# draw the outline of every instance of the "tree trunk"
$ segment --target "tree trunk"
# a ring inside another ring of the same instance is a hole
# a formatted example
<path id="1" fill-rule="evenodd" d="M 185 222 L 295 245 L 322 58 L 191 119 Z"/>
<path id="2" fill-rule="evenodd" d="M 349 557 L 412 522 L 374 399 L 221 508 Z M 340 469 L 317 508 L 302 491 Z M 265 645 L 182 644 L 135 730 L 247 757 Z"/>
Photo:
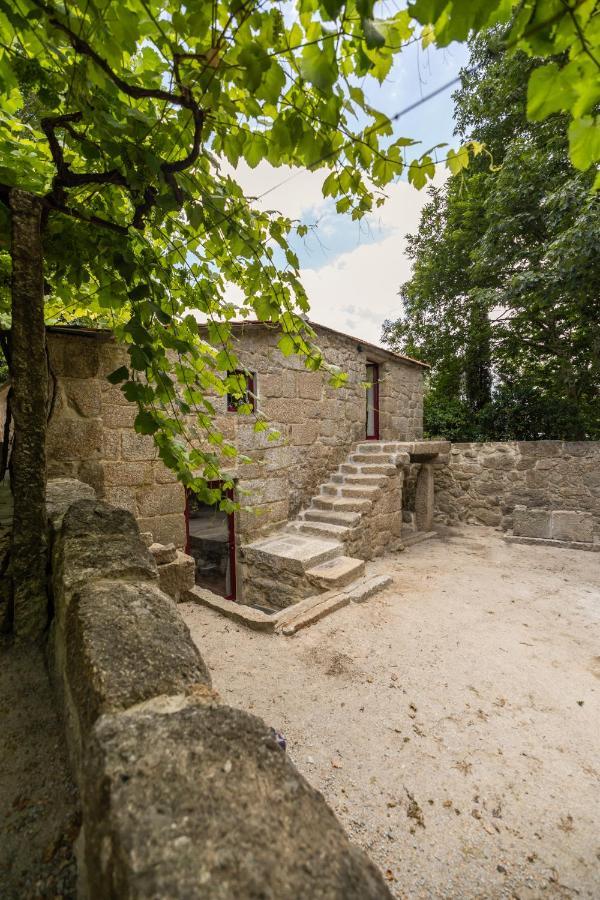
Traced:
<path id="1" fill-rule="evenodd" d="M 12 216 L 11 243 L 12 267 L 12 348 L 10 369 L 12 385 L 12 411 L 14 423 L 14 442 L 11 460 L 11 481 L 14 504 L 11 555 L 11 572 L 13 587 L 13 608 L 15 637 L 26 640 L 38 640 L 46 629 L 48 613 L 47 577 L 46 458 L 46 434 L 48 383 L 44 314 L 43 256 L 41 228 L 42 205 L 40 199 L 25 191 L 13 189 L 9 193 Z"/>

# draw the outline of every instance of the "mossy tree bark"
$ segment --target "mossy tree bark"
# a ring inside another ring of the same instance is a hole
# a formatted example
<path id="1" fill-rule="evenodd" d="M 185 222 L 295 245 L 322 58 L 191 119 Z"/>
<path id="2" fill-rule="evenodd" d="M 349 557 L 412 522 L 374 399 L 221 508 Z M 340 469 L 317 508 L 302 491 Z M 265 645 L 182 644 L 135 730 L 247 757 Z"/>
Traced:
<path id="1" fill-rule="evenodd" d="M 10 192 L 12 276 L 12 351 L 11 355 L 12 411 L 14 422 L 14 442 L 11 461 L 11 480 L 14 504 L 11 556 L 11 572 L 13 587 L 14 632 L 17 638 L 35 640 L 41 637 L 47 624 L 48 612 L 47 583 L 46 436 L 48 380 L 45 334 L 42 229 L 42 201 L 28 192 L 13 188 Z"/>

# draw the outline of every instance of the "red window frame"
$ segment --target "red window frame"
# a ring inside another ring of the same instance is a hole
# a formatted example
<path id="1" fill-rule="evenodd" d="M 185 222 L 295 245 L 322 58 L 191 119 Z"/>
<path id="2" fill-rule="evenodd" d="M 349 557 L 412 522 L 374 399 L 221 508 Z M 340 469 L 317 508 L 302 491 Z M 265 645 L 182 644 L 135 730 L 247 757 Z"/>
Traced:
<path id="1" fill-rule="evenodd" d="M 380 368 L 379 364 L 367 359 L 367 368 L 371 367 L 373 371 L 372 386 L 373 384 L 373 417 L 374 433 L 370 435 L 366 433 L 366 440 L 380 440 L 380 434 L 379 408 L 380 396 L 379 386 L 380 374 Z M 367 433 L 367 422 L 365 429 Z"/>
<path id="2" fill-rule="evenodd" d="M 237 412 L 238 406 L 246 401 L 251 406 L 252 412 L 256 412 L 255 379 L 255 374 L 244 370 L 235 370 L 227 372 L 227 376 L 235 376 L 242 375 L 246 380 L 246 400 L 241 399 L 237 401 L 228 391 L 227 396 L 227 412 Z"/>
<path id="3" fill-rule="evenodd" d="M 235 517 L 234 513 L 227 513 L 228 535 L 228 543 L 230 570 L 230 583 L 231 589 L 229 594 L 223 599 L 235 601 L 237 596 L 236 546 Z M 186 489 L 185 498 L 185 506 L 186 554 L 190 552 L 190 538 L 189 521 L 190 517 L 189 508 L 189 499 L 190 491 Z M 207 483 L 208 489 L 222 489 L 223 482 L 217 481 L 212 481 Z M 233 489 L 229 488 L 223 491 L 224 496 L 232 500 L 234 499 Z"/>

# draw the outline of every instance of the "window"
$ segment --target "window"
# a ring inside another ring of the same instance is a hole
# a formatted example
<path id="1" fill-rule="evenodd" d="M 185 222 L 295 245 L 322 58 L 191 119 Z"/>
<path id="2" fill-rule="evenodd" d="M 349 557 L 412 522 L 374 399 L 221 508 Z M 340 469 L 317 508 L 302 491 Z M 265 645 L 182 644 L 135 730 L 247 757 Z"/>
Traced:
<path id="1" fill-rule="evenodd" d="M 242 370 L 235 370 L 227 373 L 227 409 L 230 413 L 239 411 L 248 413 L 255 412 L 256 408 L 255 383 L 256 379 L 254 373 Z"/>

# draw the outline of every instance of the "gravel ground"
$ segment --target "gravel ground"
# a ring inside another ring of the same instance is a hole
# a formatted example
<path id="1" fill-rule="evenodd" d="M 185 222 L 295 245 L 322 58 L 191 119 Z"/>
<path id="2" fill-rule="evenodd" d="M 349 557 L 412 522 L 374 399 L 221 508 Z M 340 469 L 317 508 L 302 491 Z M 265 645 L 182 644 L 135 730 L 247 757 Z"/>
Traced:
<path id="1" fill-rule="evenodd" d="M 179 606 L 225 701 L 256 713 L 287 736 L 289 755 L 312 784 L 322 791 L 351 835 L 381 868 L 397 898 L 600 898 L 600 554 L 507 544 L 491 529 L 463 528 L 369 564 L 369 573 L 391 573 L 395 584 L 363 605 L 351 605 L 292 638 L 250 632 L 197 605 Z"/>
<path id="2" fill-rule="evenodd" d="M 77 793 L 68 773 L 62 730 L 55 713 L 55 701 L 50 686 L 42 653 L 32 647 L 18 648 L 4 638 L 0 640 L 0 899 L 5 900 L 28 900 L 32 898 L 76 898 L 76 869 L 72 846 L 79 829 Z"/>

